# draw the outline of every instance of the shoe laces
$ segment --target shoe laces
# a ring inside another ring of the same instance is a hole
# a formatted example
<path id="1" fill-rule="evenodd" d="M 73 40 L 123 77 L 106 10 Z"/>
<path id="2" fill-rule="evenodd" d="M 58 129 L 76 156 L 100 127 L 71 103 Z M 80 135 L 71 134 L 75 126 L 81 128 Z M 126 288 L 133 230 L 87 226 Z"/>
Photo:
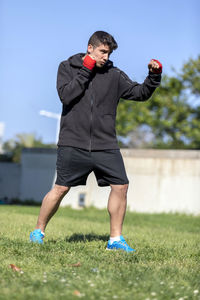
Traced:
<path id="1" fill-rule="evenodd" d="M 130 248 L 126 241 L 125 240 L 121 240 L 119 241 L 118 242 L 118 243 L 127 248 Z"/>

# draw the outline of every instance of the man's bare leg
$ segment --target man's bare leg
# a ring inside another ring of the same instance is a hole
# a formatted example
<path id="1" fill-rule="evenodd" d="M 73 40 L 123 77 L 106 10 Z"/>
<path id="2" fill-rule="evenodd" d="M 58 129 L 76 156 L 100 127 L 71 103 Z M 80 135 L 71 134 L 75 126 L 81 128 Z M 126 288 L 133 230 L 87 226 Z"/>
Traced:
<path id="1" fill-rule="evenodd" d="M 47 193 L 42 202 L 41 208 L 36 227 L 36 229 L 41 229 L 42 232 L 44 232 L 47 225 L 52 216 L 55 214 L 63 198 L 68 192 L 70 189 L 70 187 L 60 186 L 55 184 L 52 190 Z"/>
<path id="2" fill-rule="evenodd" d="M 127 202 L 127 196 L 128 184 L 120 185 L 112 185 L 111 183 L 111 190 L 108 201 L 108 206 L 107 206 L 109 214 L 110 214 L 110 237 L 114 237 L 119 236 L 121 235 L 122 231 L 123 222 L 126 210 Z"/>

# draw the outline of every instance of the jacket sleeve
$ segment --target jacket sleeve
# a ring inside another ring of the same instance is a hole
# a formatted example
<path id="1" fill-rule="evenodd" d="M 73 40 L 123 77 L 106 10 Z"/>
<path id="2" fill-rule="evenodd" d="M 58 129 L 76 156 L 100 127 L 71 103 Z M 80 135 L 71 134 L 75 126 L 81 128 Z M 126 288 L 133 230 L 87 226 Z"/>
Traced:
<path id="1" fill-rule="evenodd" d="M 124 72 L 120 71 L 119 88 L 119 98 L 122 98 L 127 100 L 144 101 L 148 100 L 151 96 L 155 90 L 160 84 L 161 78 L 161 74 L 156 74 L 149 71 L 149 75 L 146 77 L 145 81 L 141 84 L 138 83 L 131 80 Z"/>
<path id="2" fill-rule="evenodd" d="M 59 97 L 62 103 L 66 105 L 70 104 L 71 102 L 72 101 L 83 93 L 88 85 L 88 84 L 90 80 L 92 71 L 83 66 L 78 72 L 76 76 L 73 77 L 71 72 L 69 63 L 67 61 L 67 64 L 62 62 L 61 62 L 58 69 L 57 78 L 57 89 Z"/>

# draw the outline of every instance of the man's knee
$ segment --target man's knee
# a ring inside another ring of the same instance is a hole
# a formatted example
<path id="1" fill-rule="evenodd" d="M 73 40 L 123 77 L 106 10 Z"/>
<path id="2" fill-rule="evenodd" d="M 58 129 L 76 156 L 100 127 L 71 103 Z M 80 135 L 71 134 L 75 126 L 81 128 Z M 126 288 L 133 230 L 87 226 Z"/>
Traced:
<path id="1" fill-rule="evenodd" d="M 129 184 L 118 185 L 114 185 L 112 184 L 110 185 L 112 190 L 116 192 L 121 194 L 125 194 L 126 196 L 127 193 Z"/>
<path id="2" fill-rule="evenodd" d="M 65 186 L 61 186 L 56 184 L 54 185 L 54 189 L 56 192 L 57 193 L 61 196 L 66 195 L 64 194 L 68 194 L 67 193 L 70 189 L 70 187 Z"/>

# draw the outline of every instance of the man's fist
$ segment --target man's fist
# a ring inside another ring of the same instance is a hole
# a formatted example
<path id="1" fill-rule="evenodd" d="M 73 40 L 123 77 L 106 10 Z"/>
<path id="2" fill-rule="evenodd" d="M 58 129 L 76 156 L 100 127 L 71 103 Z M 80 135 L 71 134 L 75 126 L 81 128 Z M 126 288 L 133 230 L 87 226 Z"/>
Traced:
<path id="1" fill-rule="evenodd" d="M 90 56 L 91 55 L 86 55 L 83 61 L 83 65 L 90 70 L 92 70 L 95 66 L 96 62 L 97 61 Z"/>
<path id="2" fill-rule="evenodd" d="M 162 73 L 162 65 L 159 61 L 155 59 L 151 59 L 150 63 L 148 65 L 149 70 L 154 73 L 158 74 Z"/>

